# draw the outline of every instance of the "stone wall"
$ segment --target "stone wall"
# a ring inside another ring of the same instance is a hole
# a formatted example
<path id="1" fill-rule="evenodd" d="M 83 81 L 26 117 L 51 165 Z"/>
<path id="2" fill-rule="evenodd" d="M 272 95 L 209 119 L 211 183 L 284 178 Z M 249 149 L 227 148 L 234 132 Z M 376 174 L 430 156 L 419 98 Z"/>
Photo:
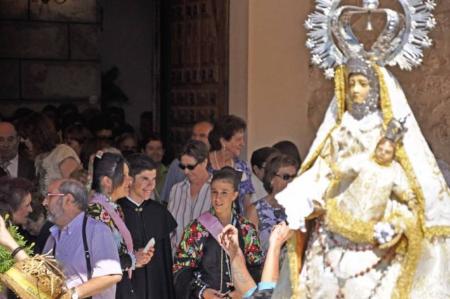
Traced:
<path id="1" fill-rule="evenodd" d="M 30 107 L 38 107 L 49 103 L 70 102 L 77 101 L 83 103 L 91 96 L 100 97 L 100 67 L 98 49 L 99 26 L 97 13 L 96 0 L 68 1 L 59 4 L 53 0 L 0 0 L 0 104 L 3 108 L 0 114 L 7 115 L 25 103 Z"/>

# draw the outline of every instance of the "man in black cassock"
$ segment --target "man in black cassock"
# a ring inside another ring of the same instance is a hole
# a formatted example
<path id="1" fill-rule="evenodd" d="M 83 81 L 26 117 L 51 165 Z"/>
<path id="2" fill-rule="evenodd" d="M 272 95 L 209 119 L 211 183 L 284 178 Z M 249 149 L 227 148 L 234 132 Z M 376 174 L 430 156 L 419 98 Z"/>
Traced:
<path id="1" fill-rule="evenodd" d="M 155 239 L 154 254 L 149 263 L 133 271 L 132 282 L 135 298 L 140 299 L 156 299 L 175 298 L 173 284 L 170 233 L 176 228 L 177 224 L 165 207 L 150 198 L 156 184 L 156 164 L 144 154 L 132 154 L 127 159 L 129 163 L 130 174 L 133 178 L 133 182 L 131 187 L 129 196 L 118 200 L 124 214 L 125 222 L 132 235 L 134 248 L 144 248 L 152 237 Z"/>

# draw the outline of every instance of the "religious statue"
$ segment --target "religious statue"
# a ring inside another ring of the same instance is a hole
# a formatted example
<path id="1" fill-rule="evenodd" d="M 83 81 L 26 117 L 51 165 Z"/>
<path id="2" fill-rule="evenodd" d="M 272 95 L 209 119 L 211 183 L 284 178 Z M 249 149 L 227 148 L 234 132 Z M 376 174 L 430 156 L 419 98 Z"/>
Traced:
<path id="1" fill-rule="evenodd" d="M 307 231 L 307 238 L 298 232 L 288 245 L 289 258 L 281 272 L 289 272 L 290 298 L 450 298 L 450 191 L 422 134 L 399 84 L 384 65 L 397 65 L 403 69 L 410 70 L 421 63 L 422 48 L 432 44 L 427 35 L 435 24 L 431 11 L 435 8 L 435 1 L 399 0 L 405 15 L 393 10 L 379 8 L 378 0 L 363 0 L 363 6 L 340 5 L 340 0 L 317 0 L 316 10 L 305 23 L 308 33 L 307 47 L 312 51 L 312 62 L 325 70 L 326 77 L 335 77 L 335 96 L 331 103 L 298 176 L 276 198 L 285 208 L 290 228 Z M 366 14 L 369 18 L 367 29 L 371 30 L 370 16 L 376 14 L 385 14 L 387 24 L 368 52 L 352 32 L 350 20 L 354 14 Z M 285 293 L 275 291 L 274 298 L 287 298 Z M 286 280 L 278 284 L 285 287 Z"/>

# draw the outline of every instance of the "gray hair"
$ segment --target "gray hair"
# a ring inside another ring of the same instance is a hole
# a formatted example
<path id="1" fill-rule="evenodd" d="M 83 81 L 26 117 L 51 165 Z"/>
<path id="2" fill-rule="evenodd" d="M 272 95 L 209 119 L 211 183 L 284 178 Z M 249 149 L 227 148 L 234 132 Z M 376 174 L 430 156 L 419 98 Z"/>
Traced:
<path id="1" fill-rule="evenodd" d="M 81 183 L 78 181 L 71 179 L 66 179 L 68 180 L 63 180 L 59 187 L 59 191 L 64 194 L 70 194 L 74 197 L 74 201 L 79 208 L 83 211 L 87 210 L 88 204 L 88 195 L 86 187 Z"/>

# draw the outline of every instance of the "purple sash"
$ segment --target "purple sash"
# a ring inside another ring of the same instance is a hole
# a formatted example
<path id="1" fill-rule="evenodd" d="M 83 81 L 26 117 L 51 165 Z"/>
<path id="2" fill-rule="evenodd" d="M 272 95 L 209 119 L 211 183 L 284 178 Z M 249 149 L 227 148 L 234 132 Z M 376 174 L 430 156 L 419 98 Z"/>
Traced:
<path id="1" fill-rule="evenodd" d="M 219 222 L 218 218 L 214 216 L 208 211 L 198 216 L 197 221 L 205 227 L 211 234 L 216 240 L 220 245 L 220 240 L 218 239 L 218 235 L 222 232 L 223 228 L 223 225 Z"/>
<path id="2" fill-rule="evenodd" d="M 131 234 L 124 222 L 120 216 L 115 210 L 105 195 L 99 193 L 95 193 L 91 199 L 90 203 L 96 203 L 102 206 L 110 216 L 122 237 L 123 238 L 129 254 L 134 255 L 133 246 L 133 242 Z M 129 270 L 129 275 L 131 278 L 131 273 Z"/>

